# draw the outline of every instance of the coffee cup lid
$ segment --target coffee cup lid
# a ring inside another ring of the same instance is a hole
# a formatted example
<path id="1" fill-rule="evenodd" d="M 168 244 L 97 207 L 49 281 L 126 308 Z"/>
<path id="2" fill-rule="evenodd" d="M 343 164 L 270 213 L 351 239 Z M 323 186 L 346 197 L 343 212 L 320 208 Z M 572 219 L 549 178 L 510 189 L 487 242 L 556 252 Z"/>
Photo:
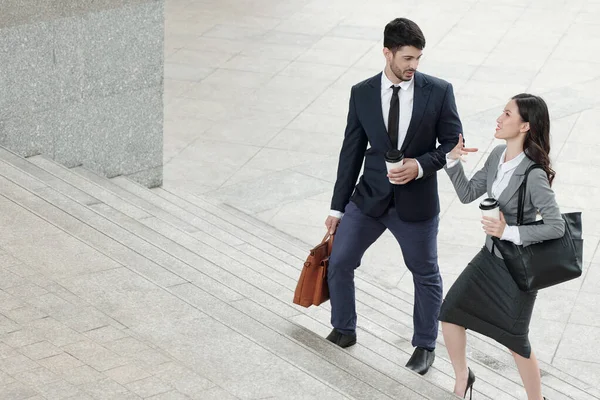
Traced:
<path id="1" fill-rule="evenodd" d="M 388 161 L 395 162 L 399 161 L 404 158 L 403 157 L 403 153 L 400 151 L 396 149 L 392 149 L 392 150 L 387 151 L 385 155 L 385 159 Z"/>
<path id="2" fill-rule="evenodd" d="M 499 204 L 497 200 L 493 198 L 486 198 L 480 203 L 479 208 L 482 210 L 490 210 L 499 207 Z"/>

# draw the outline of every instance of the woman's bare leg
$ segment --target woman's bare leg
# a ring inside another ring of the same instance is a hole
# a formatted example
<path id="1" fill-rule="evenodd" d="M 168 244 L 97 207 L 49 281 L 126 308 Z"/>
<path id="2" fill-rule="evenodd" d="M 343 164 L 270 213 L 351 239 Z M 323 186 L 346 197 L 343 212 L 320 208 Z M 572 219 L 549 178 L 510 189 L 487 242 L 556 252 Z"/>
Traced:
<path id="1" fill-rule="evenodd" d="M 533 351 L 532 351 L 529 359 L 523 357 L 516 353 L 511 351 L 516 363 L 529 400 L 543 400 L 541 384 L 541 375 L 537 359 Z"/>
<path id="2" fill-rule="evenodd" d="M 443 337 L 450 357 L 455 374 L 455 380 L 454 393 L 462 397 L 465 393 L 468 377 L 468 372 L 466 354 L 466 331 L 464 327 L 446 322 L 442 322 Z"/>

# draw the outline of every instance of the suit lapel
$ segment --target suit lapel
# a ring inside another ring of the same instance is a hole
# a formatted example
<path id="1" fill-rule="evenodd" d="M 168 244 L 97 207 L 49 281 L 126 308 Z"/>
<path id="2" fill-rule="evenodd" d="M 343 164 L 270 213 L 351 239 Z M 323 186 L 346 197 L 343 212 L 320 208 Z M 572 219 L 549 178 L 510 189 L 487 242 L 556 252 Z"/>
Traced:
<path id="1" fill-rule="evenodd" d="M 522 183 L 524 179 L 525 175 L 524 175 L 529 166 L 533 164 L 533 161 L 526 156 L 519 164 L 516 169 L 509 181 L 508 185 L 504 191 L 500 195 L 498 200 L 500 204 L 506 204 L 515 194 L 518 190 Z"/>
<path id="2" fill-rule="evenodd" d="M 404 152 L 416 134 L 423 118 L 431 92 L 432 86 L 422 73 L 416 72 L 414 79 L 414 88 L 413 107 L 411 119 L 404 142 L 400 150 Z"/>
<path id="3" fill-rule="evenodd" d="M 499 162 L 504 150 L 500 151 L 497 151 L 496 155 L 495 155 L 494 159 L 490 160 L 490 167 L 488 168 L 487 185 L 487 189 L 488 197 L 493 197 L 492 190 L 492 185 L 495 180 L 497 175 Z"/>
<path id="4" fill-rule="evenodd" d="M 383 132 L 383 139 L 386 143 L 388 148 L 392 148 L 392 144 L 385 126 L 382 108 L 381 97 L 381 85 L 382 73 L 380 73 L 370 79 L 369 80 L 369 84 L 367 98 L 368 113 L 366 113 L 372 120 L 371 122 L 374 127 L 374 132 Z"/>

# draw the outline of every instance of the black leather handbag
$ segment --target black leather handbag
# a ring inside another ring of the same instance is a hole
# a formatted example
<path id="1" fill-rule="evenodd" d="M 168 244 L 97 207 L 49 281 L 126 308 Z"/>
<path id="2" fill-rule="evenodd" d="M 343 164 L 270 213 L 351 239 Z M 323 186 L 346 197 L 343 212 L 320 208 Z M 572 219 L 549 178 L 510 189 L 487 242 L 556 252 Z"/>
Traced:
<path id="1" fill-rule="evenodd" d="M 529 292 L 555 285 L 581 276 L 582 272 L 583 246 L 581 212 L 562 214 L 565 224 L 565 232 L 563 237 L 532 244 L 525 247 L 493 237 L 494 246 L 499 250 L 510 273 L 520 289 Z M 536 168 L 543 168 L 538 164 L 534 164 L 526 171 L 524 180 L 518 191 L 518 204 L 517 225 L 523 225 L 523 214 L 527 179 L 530 171 Z M 543 221 L 538 221 L 525 225 L 534 225 L 543 224 Z"/>

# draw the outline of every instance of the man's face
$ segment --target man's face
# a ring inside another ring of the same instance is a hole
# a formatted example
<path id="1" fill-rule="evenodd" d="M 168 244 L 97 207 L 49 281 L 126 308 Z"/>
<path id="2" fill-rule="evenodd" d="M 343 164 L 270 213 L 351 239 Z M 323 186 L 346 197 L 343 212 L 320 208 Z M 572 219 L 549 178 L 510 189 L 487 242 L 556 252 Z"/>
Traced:
<path id="1" fill-rule="evenodd" d="M 413 78 L 414 74 L 417 69 L 423 51 L 413 46 L 404 46 L 397 49 L 395 53 L 387 48 L 384 48 L 384 53 L 388 65 L 393 74 L 402 81 L 409 81 Z"/>

